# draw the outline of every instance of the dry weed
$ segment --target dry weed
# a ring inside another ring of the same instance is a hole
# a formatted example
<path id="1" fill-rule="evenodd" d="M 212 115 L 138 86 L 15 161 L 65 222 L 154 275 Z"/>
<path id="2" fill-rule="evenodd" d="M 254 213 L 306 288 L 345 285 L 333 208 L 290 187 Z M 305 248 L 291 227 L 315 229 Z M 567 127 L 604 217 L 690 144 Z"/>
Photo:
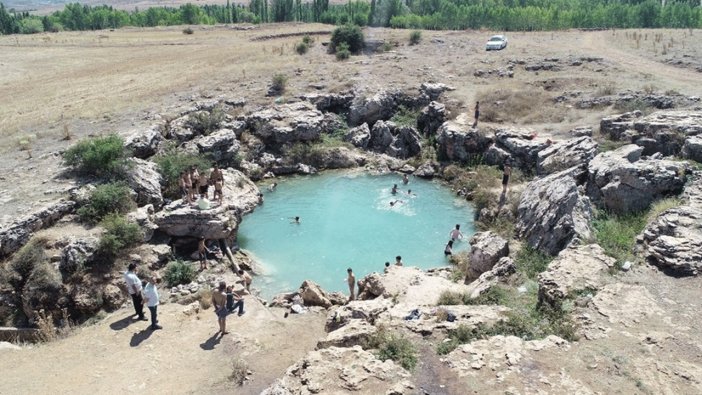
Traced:
<path id="1" fill-rule="evenodd" d="M 565 112 L 562 108 L 554 106 L 551 95 L 540 88 L 523 89 L 516 88 L 512 89 L 503 89 L 480 92 L 476 98 L 481 102 L 481 120 L 486 122 L 507 123 L 528 123 L 551 122 L 562 122 L 565 118 Z"/>

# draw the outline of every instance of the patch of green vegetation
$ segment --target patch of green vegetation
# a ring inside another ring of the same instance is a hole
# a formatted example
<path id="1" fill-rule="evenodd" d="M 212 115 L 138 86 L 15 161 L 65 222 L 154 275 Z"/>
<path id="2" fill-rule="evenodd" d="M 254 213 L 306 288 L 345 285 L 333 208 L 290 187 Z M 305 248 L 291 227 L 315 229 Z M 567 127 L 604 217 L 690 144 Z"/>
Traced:
<path id="1" fill-rule="evenodd" d="M 304 42 L 301 42 L 297 44 L 295 48 L 296 52 L 300 55 L 303 55 L 308 52 L 309 48 L 309 45 Z"/>
<path id="2" fill-rule="evenodd" d="M 66 150 L 63 155 L 64 162 L 82 174 L 108 178 L 120 178 L 124 176 L 124 171 L 128 154 L 124 147 L 124 140 L 115 133 L 105 137 L 99 137 L 83 140 Z"/>
<path id="3" fill-rule="evenodd" d="M 352 53 L 357 53 L 363 49 L 364 43 L 364 38 L 363 33 L 360 27 L 356 25 L 349 25 L 351 24 L 338 27 L 333 31 L 330 43 L 330 51 L 338 53 L 342 48 L 342 44 L 346 44 L 345 50 Z"/>
<path id="4" fill-rule="evenodd" d="M 77 213 L 81 221 L 91 224 L 95 224 L 99 222 L 107 215 L 113 213 L 122 214 L 130 211 L 136 207 L 136 205 L 130 195 L 130 188 L 123 182 L 116 182 L 97 186 L 95 190 L 91 193 L 88 203 L 78 209 Z"/>
<path id="5" fill-rule="evenodd" d="M 505 305 L 511 298 L 509 290 L 501 286 L 497 285 L 488 289 L 488 291 L 481 295 L 475 298 L 471 298 L 469 294 L 465 293 L 460 293 L 449 291 L 442 292 L 436 305 Z"/>
<path id="6" fill-rule="evenodd" d="M 417 119 L 419 115 L 420 110 L 415 110 L 402 105 L 400 105 L 390 121 L 393 122 L 399 126 L 407 126 L 416 127 Z"/>
<path id="7" fill-rule="evenodd" d="M 418 30 L 415 30 L 410 33 L 409 42 L 410 45 L 418 45 L 421 40 L 422 32 Z"/>
<path id="8" fill-rule="evenodd" d="M 598 142 L 598 151 L 599 153 L 611 151 L 615 150 L 625 145 L 629 144 L 628 142 L 624 141 L 620 141 L 608 139 L 605 139 Z"/>
<path id="9" fill-rule="evenodd" d="M 672 208 L 679 207 L 682 203 L 681 199 L 677 197 L 672 197 L 657 201 L 650 207 L 648 212 L 646 216 L 647 223 L 657 218 L 661 214 L 666 211 Z"/>
<path id="10" fill-rule="evenodd" d="M 531 280 L 535 280 L 539 274 L 545 270 L 553 259 L 553 257 L 540 251 L 527 246 L 518 251 L 515 257 L 515 261 L 517 272 L 522 274 Z"/>
<path id="11" fill-rule="evenodd" d="M 397 363 L 405 369 L 409 371 L 412 371 L 418 362 L 416 346 L 408 339 L 401 335 L 392 334 L 384 339 L 378 348 L 377 357 L 383 361 L 390 359 Z"/>
<path id="12" fill-rule="evenodd" d="M 349 58 L 351 54 L 348 44 L 347 44 L 343 42 L 337 46 L 336 52 L 336 56 L 335 54 L 337 60 L 345 60 Z"/>
<path id="13" fill-rule="evenodd" d="M 124 250 L 135 246 L 143 241 L 143 233 L 138 225 L 129 221 L 125 218 L 117 214 L 108 214 L 100 224 L 105 230 L 99 242 L 98 249 L 101 254 L 105 259 L 104 263 L 111 263 L 118 254 Z"/>
<path id="14" fill-rule="evenodd" d="M 271 88 L 276 91 L 281 93 L 285 91 L 287 85 L 288 77 L 284 74 L 280 73 L 276 73 L 272 78 Z"/>
<path id="15" fill-rule="evenodd" d="M 202 154 L 196 155 L 179 151 L 176 146 L 172 146 L 163 153 L 155 157 L 154 160 L 157 164 L 160 172 L 166 185 L 166 187 L 163 193 L 165 197 L 176 199 L 182 197 L 178 185 L 178 180 L 182 171 L 189 170 L 192 166 L 196 166 L 201 171 L 210 168 L 213 163 L 208 157 Z"/>
<path id="16" fill-rule="evenodd" d="M 168 264 L 165 271 L 164 279 L 166 283 L 169 287 L 173 287 L 182 284 L 189 284 L 195 277 L 196 273 L 192 266 L 185 262 L 181 260 L 177 260 L 169 263 Z"/>
<path id="17" fill-rule="evenodd" d="M 201 134 L 206 135 L 215 131 L 218 130 L 225 119 L 225 114 L 221 107 L 217 106 L 210 111 L 201 111 L 190 115 L 185 125 L 195 132 Z"/>
<path id="18" fill-rule="evenodd" d="M 608 255 L 617 259 L 618 264 L 623 264 L 626 260 L 633 261 L 635 260 L 633 249 L 637 235 L 641 233 L 647 222 L 647 217 L 646 213 L 640 213 L 624 215 L 617 215 L 601 211 L 597 213 L 596 218 L 593 222 L 593 226 L 595 230 L 595 238 L 597 242 L 605 251 Z"/>

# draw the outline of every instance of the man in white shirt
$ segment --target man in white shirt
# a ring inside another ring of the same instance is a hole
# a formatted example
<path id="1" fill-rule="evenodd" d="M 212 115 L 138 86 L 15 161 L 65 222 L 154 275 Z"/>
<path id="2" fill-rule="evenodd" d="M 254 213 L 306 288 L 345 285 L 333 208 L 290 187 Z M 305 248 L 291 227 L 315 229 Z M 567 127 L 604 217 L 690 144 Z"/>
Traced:
<path id="1" fill-rule="evenodd" d="M 162 326 L 158 325 L 157 314 L 157 309 L 159 302 L 159 296 L 158 291 L 156 285 L 159 280 L 159 278 L 155 275 L 151 277 L 150 282 L 145 285 L 144 290 L 144 297 L 146 301 L 147 307 L 149 308 L 151 316 L 151 324 L 150 329 L 155 330 L 162 329 Z"/>
<path id="2" fill-rule="evenodd" d="M 144 315 L 143 308 L 142 285 L 140 280 L 135 272 L 136 267 L 136 263 L 130 263 L 127 271 L 124 276 L 128 291 L 133 300 L 134 308 L 139 320 L 146 321 L 148 320 Z"/>

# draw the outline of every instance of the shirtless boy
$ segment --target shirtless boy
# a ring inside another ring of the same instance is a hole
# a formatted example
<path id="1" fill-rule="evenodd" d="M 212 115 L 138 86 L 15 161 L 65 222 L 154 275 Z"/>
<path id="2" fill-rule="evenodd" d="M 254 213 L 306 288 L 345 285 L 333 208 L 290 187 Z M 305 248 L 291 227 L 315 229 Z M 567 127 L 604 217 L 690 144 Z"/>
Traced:
<path id="1" fill-rule="evenodd" d="M 355 284 L 356 280 L 351 268 L 348 268 L 347 271 L 348 275 L 347 276 L 347 280 L 350 292 L 350 294 L 349 301 L 355 300 Z"/>
<path id="2" fill-rule="evenodd" d="M 461 231 L 460 230 L 460 225 L 458 224 L 456 224 L 454 229 L 450 232 L 450 235 L 451 239 L 455 241 L 455 240 L 462 239 L 463 237 L 463 235 Z"/>
<path id="3" fill-rule="evenodd" d="M 246 289 L 246 290 L 250 292 L 250 286 L 252 282 L 252 278 L 247 272 L 242 269 L 238 270 L 238 274 Z"/>
<path id="4" fill-rule="evenodd" d="M 198 253 L 200 264 L 200 270 L 206 270 L 207 268 L 207 261 L 206 256 L 207 252 L 211 252 L 206 246 L 205 241 L 206 243 L 205 237 L 201 237 L 198 244 Z"/>

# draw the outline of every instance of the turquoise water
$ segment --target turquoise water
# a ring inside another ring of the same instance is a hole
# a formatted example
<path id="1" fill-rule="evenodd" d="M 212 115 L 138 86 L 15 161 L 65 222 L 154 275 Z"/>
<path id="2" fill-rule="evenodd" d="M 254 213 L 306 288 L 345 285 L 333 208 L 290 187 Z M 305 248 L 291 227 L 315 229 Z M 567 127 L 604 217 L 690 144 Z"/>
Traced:
<path id="1" fill-rule="evenodd" d="M 319 175 L 278 180 L 277 190 L 270 192 L 262 186 L 265 202 L 252 213 L 244 217 L 238 235 L 240 246 L 261 265 L 264 274 L 255 278 L 254 285 L 268 298 L 280 292 L 294 290 L 306 279 L 312 279 L 326 290 L 349 292 L 345 281 L 347 268 L 352 267 L 358 280 L 372 271 L 382 272 L 386 261 L 394 263 L 396 255 L 401 255 L 405 266 L 428 268 L 446 265 L 448 261 L 443 252 L 454 224 L 460 224 L 465 239 L 454 244 L 454 252 L 468 248 L 467 241 L 474 232 L 472 225 L 473 210 L 463 199 L 459 199 L 446 187 L 439 183 L 410 177 L 410 183 L 404 186 L 399 175 L 374 176 L 363 173 L 346 173 L 332 172 Z M 391 195 L 392 184 L 398 184 L 398 195 Z M 294 216 L 300 216 L 300 224 L 291 223 Z M 390 202 L 398 199 L 404 201 L 391 207 Z M 416 197 L 406 194 L 409 188 Z"/>

